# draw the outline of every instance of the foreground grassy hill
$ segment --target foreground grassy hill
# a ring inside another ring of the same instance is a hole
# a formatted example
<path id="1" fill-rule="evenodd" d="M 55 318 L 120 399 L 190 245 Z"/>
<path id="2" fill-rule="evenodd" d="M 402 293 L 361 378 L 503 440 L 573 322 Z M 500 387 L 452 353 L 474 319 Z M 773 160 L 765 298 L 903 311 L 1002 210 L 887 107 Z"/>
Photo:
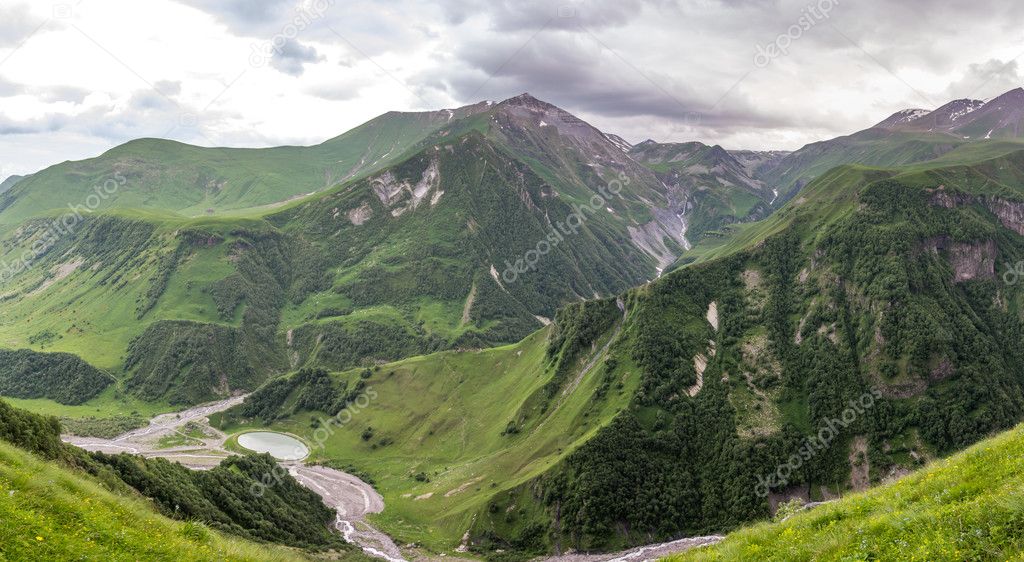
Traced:
<path id="1" fill-rule="evenodd" d="M 279 561 L 307 559 L 297 551 L 230 538 L 199 523 L 173 521 L 156 513 L 148 501 L 124 497 L 111 492 L 92 479 L 44 461 L 0 440 L 0 518 L 4 523 L 0 528 L 0 555 L 9 560 L 64 560 L 83 559 L 124 560 L 224 560 Z"/>
<path id="2" fill-rule="evenodd" d="M 319 496 L 286 475 L 259 494 L 252 494 L 253 486 L 276 468 L 277 462 L 268 455 L 231 456 L 209 470 L 195 471 L 173 462 L 128 454 L 109 455 L 97 452 L 90 453 L 62 441 L 60 424 L 56 418 L 36 414 L 10 406 L 0 400 L 0 438 L 57 466 L 83 476 L 89 475 L 108 489 L 128 498 L 144 496 L 153 501 L 150 506 L 166 516 L 181 520 L 202 522 L 214 528 L 246 539 L 267 541 L 300 548 L 346 550 L 345 541 L 329 527 L 337 514 L 327 507 Z"/>
<path id="3" fill-rule="evenodd" d="M 794 515 L 780 522 L 760 524 L 731 533 L 720 545 L 666 558 L 670 562 L 717 560 L 813 560 L 828 561 L 851 560 L 1021 560 L 1024 554 L 1024 473 L 1021 460 L 1024 456 L 1024 427 L 1019 427 L 982 442 L 944 460 L 935 462 L 893 483 Z"/>

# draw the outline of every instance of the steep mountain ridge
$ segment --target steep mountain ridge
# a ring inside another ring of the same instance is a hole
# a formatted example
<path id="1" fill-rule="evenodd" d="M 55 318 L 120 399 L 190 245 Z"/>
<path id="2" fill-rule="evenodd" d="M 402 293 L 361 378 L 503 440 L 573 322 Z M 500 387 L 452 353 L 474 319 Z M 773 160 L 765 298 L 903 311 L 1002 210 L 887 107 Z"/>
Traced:
<path id="1" fill-rule="evenodd" d="M 950 102 L 932 111 L 918 109 L 904 110 L 874 126 L 878 128 L 897 130 L 936 131 L 950 131 L 955 127 L 960 125 L 959 121 L 967 116 L 972 112 L 983 106 L 985 102 L 971 99 L 958 99 Z M 898 114 L 906 116 L 901 119 L 894 119 Z"/>
<path id="2" fill-rule="evenodd" d="M 64 215 L 37 216 L 22 223 L 3 240 L 0 255 L 13 269 L 5 270 L 3 333 L 9 346 L 76 353 L 94 365 L 118 374 L 129 393 L 151 400 L 191 403 L 254 387 L 271 375 L 312 363 L 341 368 L 458 347 L 478 347 L 518 341 L 554 316 L 558 307 L 575 300 L 613 294 L 654 277 L 657 265 L 671 263 L 682 251 L 680 222 L 655 175 L 635 162 L 602 133 L 558 108 L 526 96 L 498 104 L 483 103 L 450 112 L 384 116 L 359 129 L 353 138 L 325 142 L 350 146 L 374 129 L 412 120 L 441 125 L 419 140 L 404 140 L 401 157 L 370 147 L 390 164 L 366 161 L 375 170 L 304 198 L 243 216 L 185 217 L 116 208 L 81 214 L 67 232 L 55 225 Z M 138 149 L 129 143 L 100 160 L 113 162 Z"/>
<path id="3" fill-rule="evenodd" d="M 636 248 L 654 260 L 659 270 L 671 263 L 689 244 L 685 236 L 686 223 L 682 216 L 686 211 L 685 202 L 678 192 L 663 184 L 657 176 L 623 151 L 624 141 L 604 133 L 577 117 L 551 104 L 525 93 L 497 104 L 488 112 L 441 130 L 433 137 L 442 137 L 474 127 L 496 144 L 531 167 L 535 173 L 553 186 L 564 197 L 574 198 L 577 204 L 588 205 L 597 194 L 615 214 L 598 219 L 627 234 Z M 609 197 L 607 188 L 615 186 L 615 197 Z"/>

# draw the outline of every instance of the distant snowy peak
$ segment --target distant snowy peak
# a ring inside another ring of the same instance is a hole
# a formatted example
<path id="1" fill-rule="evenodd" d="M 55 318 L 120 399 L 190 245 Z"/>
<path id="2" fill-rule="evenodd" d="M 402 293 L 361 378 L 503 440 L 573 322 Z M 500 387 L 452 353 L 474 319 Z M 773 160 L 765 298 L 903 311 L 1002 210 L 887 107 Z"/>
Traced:
<path id="1" fill-rule="evenodd" d="M 911 108 L 898 111 L 874 126 L 875 128 L 890 129 L 917 119 L 930 113 L 930 110 L 917 108 Z"/>
<path id="2" fill-rule="evenodd" d="M 914 120 L 930 113 L 930 111 L 925 109 L 906 109 L 899 113 L 899 118 L 897 123 L 913 121 Z"/>
<path id="3" fill-rule="evenodd" d="M 950 120 L 955 121 L 983 106 L 986 103 L 980 100 L 966 99 L 961 99 L 951 103 L 958 104 L 950 114 Z"/>
<path id="4" fill-rule="evenodd" d="M 1017 88 L 988 101 L 973 99 L 959 99 L 951 101 L 932 111 L 913 109 L 903 110 L 894 114 L 874 127 L 892 131 L 942 133 L 965 139 L 1016 138 L 1024 138 L 1024 89 Z"/>

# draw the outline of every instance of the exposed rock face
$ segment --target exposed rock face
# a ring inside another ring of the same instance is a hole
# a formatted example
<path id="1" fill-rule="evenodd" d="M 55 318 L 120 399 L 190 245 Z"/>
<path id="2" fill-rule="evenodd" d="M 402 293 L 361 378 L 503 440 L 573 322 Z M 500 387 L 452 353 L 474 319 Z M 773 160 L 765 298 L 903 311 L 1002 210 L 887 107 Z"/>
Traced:
<path id="1" fill-rule="evenodd" d="M 357 208 L 349 210 L 346 214 L 347 217 L 353 225 L 359 226 L 365 223 L 372 215 L 372 209 L 368 204 L 364 204 Z"/>
<path id="2" fill-rule="evenodd" d="M 994 240 L 972 243 L 955 243 L 950 247 L 949 256 L 950 263 L 954 270 L 954 282 L 958 283 L 978 279 L 991 279 L 995 277 L 995 265 L 997 250 Z"/>
<path id="3" fill-rule="evenodd" d="M 930 201 L 931 205 L 950 209 L 966 205 L 972 203 L 973 197 L 964 194 L 948 192 L 941 187 L 936 190 Z"/>
<path id="4" fill-rule="evenodd" d="M 1013 201 L 997 197 L 980 198 L 966 194 L 945 191 L 942 185 L 934 191 L 930 201 L 932 205 L 950 209 L 964 206 L 980 202 L 999 219 L 1003 226 L 1024 236 L 1024 202 Z"/>
<path id="5" fill-rule="evenodd" d="M 954 283 L 980 279 L 991 279 L 995 277 L 995 264 L 998 250 L 994 241 L 988 240 L 969 242 L 952 242 L 949 236 L 938 236 L 921 241 L 920 250 L 938 254 L 948 252 L 949 262 L 954 271 Z"/>
<path id="6" fill-rule="evenodd" d="M 867 439 L 863 436 L 857 436 L 851 441 L 848 459 L 851 467 L 850 480 L 851 488 L 855 491 L 862 491 L 867 489 L 870 485 L 870 467 L 867 453 L 868 449 Z"/>
<path id="7" fill-rule="evenodd" d="M 1015 231 L 1019 234 L 1024 235 L 1024 203 L 994 198 L 989 201 L 988 207 L 1000 220 L 1005 227 Z"/>
<path id="8" fill-rule="evenodd" d="M 393 216 L 397 217 L 409 210 L 414 209 L 425 199 L 431 191 L 438 187 L 440 180 L 439 168 L 437 160 L 432 160 L 423 172 L 420 180 L 413 184 L 408 181 L 399 181 L 390 170 L 370 180 L 371 187 L 374 193 L 385 206 L 390 209 Z M 353 211 L 349 211 L 349 218 L 357 225 L 352 216 Z"/>

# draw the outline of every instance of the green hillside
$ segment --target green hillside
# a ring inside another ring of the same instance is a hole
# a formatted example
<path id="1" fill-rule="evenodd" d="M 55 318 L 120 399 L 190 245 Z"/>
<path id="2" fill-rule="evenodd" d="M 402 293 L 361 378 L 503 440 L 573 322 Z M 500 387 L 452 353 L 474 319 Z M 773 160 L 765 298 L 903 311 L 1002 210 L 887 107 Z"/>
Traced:
<path id="1" fill-rule="evenodd" d="M 822 175 L 837 166 L 845 164 L 859 164 L 868 166 L 887 167 L 902 166 L 935 159 L 964 144 L 969 144 L 966 140 L 944 134 L 896 132 L 877 129 L 868 129 L 854 134 L 807 145 L 784 158 L 773 168 L 764 172 L 759 178 L 779 191 L 781 203 L 793 196 L 812 180 Z"/>
<path id="2" fill-rule="evenodd" d="M 9 560 L 67 560 L 83 558 L 110 560 L 264 560 L 281 561 L 306 559 L 297 552 L 228 537 L 199 523 L 173 521 L 156 513 L 148 501 L 116 495 L 91 479 L 43 461 L 4 442 L 0 442 L 0 518 L 5 523 L 0 529 L 0 555 Z"/>
<path id="3" fill-rule="evenodd" d="M 52 166 L 19 181 L 0 197 L 0 231 L 11 228 L 29 218 L 50 211 L 68 212 L 69 207 L 95 211 L 112 208 L 131 208 L 167 212 L 187 217 L 260 212 L 266 212 L 283 203 L 365 175 L 396 161 L 429 134 L 448 122 L 450 113 L 438 111 L 417 113 L 389 112 L 342 135 L 313 146 L 289 146 L 259 149 L 206 148 L 160 139 L 139 139 L 114 148 L 95 158 Z M 466 116 L 483 107 L 479 104 L 452 111 L 451 115 Z"/>
<path id="4" fill-rule="evenodd" d="M 719 545 L 667 558 L 670 562 L 694 560 L 836 560 L 1020 560 L 1024 551 L 1024 527 L 1019 523 L 1024 513 L 1023 481 L 1020 466 L 1024 448 L 1024 427 L 1019 427 L 978 444 L 947 459 L 933 463 L 896 482 L 794 515 L 781 522 L 760 524 L 732 533 Z"/>

